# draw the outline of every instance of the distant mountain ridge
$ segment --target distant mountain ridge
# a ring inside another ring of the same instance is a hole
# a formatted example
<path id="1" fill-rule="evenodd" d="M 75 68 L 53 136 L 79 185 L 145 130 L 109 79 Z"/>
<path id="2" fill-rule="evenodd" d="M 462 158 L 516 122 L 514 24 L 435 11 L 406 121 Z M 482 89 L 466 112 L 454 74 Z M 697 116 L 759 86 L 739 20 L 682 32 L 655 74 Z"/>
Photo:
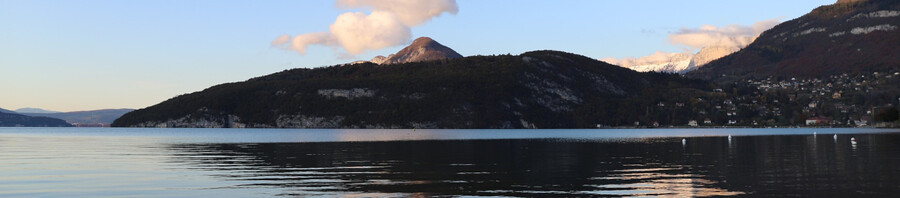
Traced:
<path id="1" fill-rule="evenodd" d="M 63 112 L 47 110 L 39 108 L 33 108 L 27 107 L 25 108 L 20 108 L 15 110 L 15 112 L 20 114 L 37 113 L 49 114 L 50 113 L 61 113 Z"/>
<path id="2" fill-rule="evenodd" d="M 23 113 L 24 115 L 33 116 L 39 116 L 62 119 L 69 123 L 76 124 L 96 124 L 107 125 L 111 124 L 114 120 L 120 117 L 126 113 L 133 111 L 135 109 L 100 109 L 102 110 L 80 111 L 70 112 L 48 113 Z"/>
<path id="3" fill-rule="evenodd" d="M 460 58 L 464 57 L 452 49 L 441 44 L 428 37 L 421 37 L 414 40 L 413 43 L 397 52 L 386 57 L 384 56 L 378 56 L 370 60 L 370 62 L 382 65 L 406 63 L 435 60 Z"/>
<path id="4" fill-rule="evenodd" d="M 690 65 L 693 55 L 686 53 L 671 53 L 657 52 L 655 55 L 647 56 L 657 60 L 641 60 L 638 63 L 639 59 L 611 60 L 601 59 L 601 61 L 609 61 L 609 63 L 631 69 L 640 72 L 646 72 L 650 71 L 670 73 L 678 73 L 687 70 Z"/>
<path id="5" fill-rule="evenodd" d="M 11 111 L 3 109 L 0 109 L 0 127 L 71 127 L 72 125 L 60 119 L 44 117 L 37 117 L 18 114 L 14 113 L 10 113 Z"/>
<path id="6" fill-rule="evenodd" d="M 656 71 L 654 72 L 676 73 L 683 74 L 697 69 L 712 61 L 738 51 L 740 47 L 718 46 L 709 46 L 700 49 L 697 53 L 693 54 L 685 53 L 670 53 L 666 59 L 648 62 L 632 63 L 625 61 L 618 63 L 613 63 L 639 72 Z M 601 59 L 603 62 L 605 59 Z"/>
<path id="7" fill-rule="evenodd" d="M 841 0 L 834 4 L 820 7 L 803 16 L 780 24 L 765 32 L 747 47 L 735 53 L 716 60 L 697 70 L 686 74 L 691 77 L 728 81 L 734 81 L 748 78 L 785 77 L 822 78 L 826 76 L 847 73 L 890 71 L 900 69 L 900 1 L 892 0 Z"/>

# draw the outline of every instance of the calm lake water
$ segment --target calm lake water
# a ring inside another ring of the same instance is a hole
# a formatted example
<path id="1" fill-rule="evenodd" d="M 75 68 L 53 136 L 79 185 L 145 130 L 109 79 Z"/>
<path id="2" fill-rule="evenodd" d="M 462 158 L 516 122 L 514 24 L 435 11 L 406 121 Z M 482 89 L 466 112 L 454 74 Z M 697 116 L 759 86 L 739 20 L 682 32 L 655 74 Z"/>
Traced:
<path id="1" fill-rule="evenodd" d="M 0 128 L 0 197 L 86 197 L 109 196 L 147 197 L 244 197 L 277 196 L 403 197 L 412 196 L 561 196 L 571 197 L 600 196 L 800 196 L 825 197 L 846 196 L 883 197 L 900 195 L 900 129 L 657 129 L 597 130 L 286 130 L 264 129 L 120 129 L 98 128 Z"/>

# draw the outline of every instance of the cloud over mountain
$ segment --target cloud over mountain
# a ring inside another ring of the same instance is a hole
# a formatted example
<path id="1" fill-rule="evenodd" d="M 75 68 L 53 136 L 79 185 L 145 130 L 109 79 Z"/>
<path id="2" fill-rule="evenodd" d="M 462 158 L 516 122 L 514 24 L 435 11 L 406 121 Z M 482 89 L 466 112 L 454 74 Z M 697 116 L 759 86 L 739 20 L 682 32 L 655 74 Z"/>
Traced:
<path id="1" fill-rule="evenodd" d="M 709 25 L 705 25 L 698 28 L 683 28 L 667 37 L 672 44 L 684 46 L 697 50 L 705 47 L 714 46 L 742 47 L 747 45 L 757 38 L 762 32 L 771 28 L 780 23 L 778 19 L 771 19 L 754 23 L 752 26 L 745 26 L 736 24 L 720 27 Z"/>
<path id="2" fill-rule="evenodd" d="M 370 9 L 371 13 L 355 12 L 349 12 L 339 15 L 330 26 L 328 32 L 317 32 L 301 34 L 295 36 L 285 35 L 279 36 L 271 42 L 272 46 L 296 51 L 301 54 L 305 54 L 307 48 L 311 45 L 322 45 L 341 49 L 350 54 L 359 54 L 369 50 L 376 50 L 408 43 L 412 37 L 410 28 L 420 25 L 444 13 L 455 14 L 459 11 L 455 0 L 420 0 L 416 1 L 398 0 L 338 0 L 335 5 L 339 8 L 346 9 Z"/>
<path id="3" fill-rule="evenodd" d="M 748 45 L 756 39 L 762 32 L 771 28 L 780 23 L 778 19 L 770 19 L 757 22 L 750 26 L 734 24 L 720 27 L 709 25 L 705 25 L 698 28 L 682 28 L 675 32 L 668 35 L 668 41 L 672 44 L 684 48 L 684 52 L 678 53 L 674 53 L 658 51 L 651 55 L 638 58 L 629 57 L 625 58 L 603 58 L 599 60 L 640 71 L 653 71 L 676 72 L 680 73 L 695 69 L 703 64 L 731 53 Z M 703 55 L 702 61 L 692 60 L 697 54 L 693 53 L 698 51 Z M 718 52 L 723 50 L 708 50 L 711 49 L 730 49 L 731 51 L 726 53 Z M 703 53 L 705 48 L 707 52 L 715 51 L 718 53 Z"/>

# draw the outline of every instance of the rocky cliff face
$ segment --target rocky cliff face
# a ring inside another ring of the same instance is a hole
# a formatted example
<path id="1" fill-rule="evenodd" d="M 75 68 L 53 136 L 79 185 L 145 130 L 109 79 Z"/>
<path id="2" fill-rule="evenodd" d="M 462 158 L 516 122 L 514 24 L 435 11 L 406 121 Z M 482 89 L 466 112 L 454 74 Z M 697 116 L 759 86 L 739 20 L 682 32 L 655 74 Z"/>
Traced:
<path id="1" fill-rule="evenodd" d="M 739 51 L 740 49 L 739 47 L 723 46 L 711 46 L 702 48 L 699 52 L 692 57 L 690 62 L 690 66 L 688 70 L 692 71 L 715 60 L 733 53 Z"/>

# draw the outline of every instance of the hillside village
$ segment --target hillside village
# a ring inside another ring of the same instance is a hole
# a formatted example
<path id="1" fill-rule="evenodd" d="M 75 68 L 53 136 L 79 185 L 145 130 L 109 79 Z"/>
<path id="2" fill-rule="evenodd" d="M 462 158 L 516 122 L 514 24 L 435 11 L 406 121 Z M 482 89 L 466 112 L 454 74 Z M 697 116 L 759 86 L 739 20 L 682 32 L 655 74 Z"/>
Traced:
<path id="1" fill-rule="evenodd" d="M 660 117 L 634 121 L 636 127 L 721 127 L 726 126 L 775 127 L 886 127 L 894 123 L 883 121 L 897 121 L 897 107 L 900 102 L 900 86 L 900 71 L 833 75 L 823 79 L 814 78 L 810 79 L 779 79 L 771 77 L 764 79 L 749 79 L 734 83 L 730 88 L 717 88 L 705 97 L 693 98 L 689 101 L 661 101 L 647 108 L 647 113 L 657 113 L 669 111 L 676 115 L 690 115 L 684 116 Z"/>

